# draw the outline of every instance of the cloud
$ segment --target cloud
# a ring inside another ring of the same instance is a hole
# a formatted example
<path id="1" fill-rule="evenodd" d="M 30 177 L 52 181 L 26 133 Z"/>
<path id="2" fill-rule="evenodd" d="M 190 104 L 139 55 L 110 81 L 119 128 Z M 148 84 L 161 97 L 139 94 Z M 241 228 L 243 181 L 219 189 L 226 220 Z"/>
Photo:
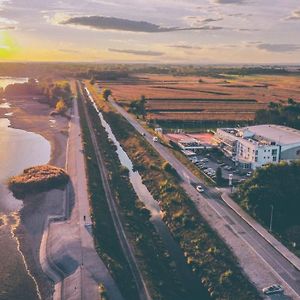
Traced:
<path id="1" fill-rule="evenodd" d="M 300 9 L 298 10 L 293 11 L 291 15 L 284 19 L 287 20 L 300 20 Z"/>
<path id="2" fill-rule="evenodd" d="M 71 53 L 75 54 L 76 53 L 80 53 L 80 51 L 73 49 L 58 49 L 58 51 L 66 53 Z"/>
<path id="3" fill-rule="evenodd" d="M 260 29 L 254 28 L 250 29 L 252 28 L 240 28 L 236 29 L 236 31 L 243 32 L 256 32 L 260 31 Z"/>
<path id="4" fill-rule="evenodd" d="M 221 4 L 243 4 L 247 2 L 247 0 L 213 0 L 214 3 Z"/>
<path id="5" fill-rule="evenodd" d="M 269 52 L 285 53 L 286 52 L 295 52 L 300 50 L 300 44 L 276 44 L 260 43 L 262 44 L 257 44 L 256 46 L 258 49 L 265 50 Z"/>
<path id="6" fill-rule="evenodd" d="M 0 31 L 7 30 L 14 30 L 17 28 L 14 26 L 0 26 Z"/>
<path id="7" fill-rule="evenodd" d="M 145 50 L 147 51 L 141 50 L 123 49 L 115 49 L 109 48 L 108 51 L 117 53 L 130 54 L 134 55 L 149 56 L 161 56 L 165 54 L 163 52 L 153 51 Z"/>
<path id="8" fill-rule="evenodd" d="M 170 45 L 167 47 L 174 48 L 182 49 L 191 50 L 199 50 L 203 49 L 202 47 L 198 46 L 189 45 L 183 44 L 180 44 L 176 45 Z"/>
<path id="9" fill-rule="evenodd" d="M 135 21 L 131 20 L 112 17 L 94 16 L 83 16 L 81 17 L 72 17 L 60 23 L 66 25 L 77 25 L 84 26 L 100 30 L 112 30 L 132 32 L 155 33 L 167 32 L 182 31 L 205 30 L 216 30 L 223 29 L 222 27 L 212 26 L 188 27 L 164 27 L 149 22 L 141 21 Z"/>

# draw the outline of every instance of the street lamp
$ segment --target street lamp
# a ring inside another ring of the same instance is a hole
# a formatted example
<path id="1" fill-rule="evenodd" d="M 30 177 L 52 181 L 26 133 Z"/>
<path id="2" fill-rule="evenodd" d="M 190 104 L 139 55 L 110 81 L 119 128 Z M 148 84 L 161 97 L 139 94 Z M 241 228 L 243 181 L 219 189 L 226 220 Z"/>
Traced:
<path id="1" fill-rule="evenodd" d="M 229 187 L 231 187 L 231 194 L 233 191 L 233 174 L 229 174 Z"/>
<path id="2" fill-rule="evenodd" d="M 274 207 L 275 206 L 271 205 L 271 212 L 270 221 L 269 232 L 272 232 L 273 219 L 273 215 Z"/>

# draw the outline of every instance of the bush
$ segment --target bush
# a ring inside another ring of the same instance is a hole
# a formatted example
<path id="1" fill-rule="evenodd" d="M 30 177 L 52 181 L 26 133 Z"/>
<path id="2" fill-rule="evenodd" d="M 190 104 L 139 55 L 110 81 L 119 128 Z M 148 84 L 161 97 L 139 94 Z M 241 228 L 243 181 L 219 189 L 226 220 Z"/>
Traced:
<path id="1" fill-rule="evenodd" d="M 176 169 L 173 168 L 169 162 L 164 162 L 162 166 L 162 169 L 167 172 L 171 174 L 177 178 L 178 179 L 180 178 L 179 174 L 178 174 Z"/>
<path id="2" fill-rule="evenodd" d="M 69 175 L 62 169 L 54 166 L 46 165 L 38 166 L 25 169 L 21 175 L 12 177 L 10 178 L 8 183 L 9 187 L 16 197 L 20 198 L 29 193 L 38 192 L 52 189 L 56 188 L 61 187 L 66 184 L 69 180 Z"/>

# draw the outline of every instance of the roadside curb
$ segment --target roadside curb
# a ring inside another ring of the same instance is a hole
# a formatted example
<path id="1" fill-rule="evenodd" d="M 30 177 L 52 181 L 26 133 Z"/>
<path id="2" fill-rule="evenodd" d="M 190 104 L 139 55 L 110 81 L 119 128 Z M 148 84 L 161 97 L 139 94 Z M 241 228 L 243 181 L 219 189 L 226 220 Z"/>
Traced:
<path id="1" fill-rule="evenodd" d="M 240 208 L 240 206 L 233 201 L 228 194 L 229 193 L 223 193 L 221 196 L 224 202 L 233 210 L 252 228 L 261 236 L 276 250 L 284 257 L 299 271 L 300 271 L 300 259 L 297 257 L 275 238 L 264 228 L 259 224 L 250 216 Z"/>

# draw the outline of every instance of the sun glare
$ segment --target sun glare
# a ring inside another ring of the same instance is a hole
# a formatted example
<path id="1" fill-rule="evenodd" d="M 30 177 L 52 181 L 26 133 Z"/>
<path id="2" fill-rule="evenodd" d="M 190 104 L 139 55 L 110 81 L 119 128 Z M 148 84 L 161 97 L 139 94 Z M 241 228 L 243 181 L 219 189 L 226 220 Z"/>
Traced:
<path id="1" fill-rule="evenodd" d="M 15 42 L 14 44 L 13 40 L 9 34 L 10 33 L 8 33 L 4 31 L 0 31 L 0 59 L 6 59 L 10 57 L 11 57 L 12 54 L 15 53 L 16 49 Z"/>

